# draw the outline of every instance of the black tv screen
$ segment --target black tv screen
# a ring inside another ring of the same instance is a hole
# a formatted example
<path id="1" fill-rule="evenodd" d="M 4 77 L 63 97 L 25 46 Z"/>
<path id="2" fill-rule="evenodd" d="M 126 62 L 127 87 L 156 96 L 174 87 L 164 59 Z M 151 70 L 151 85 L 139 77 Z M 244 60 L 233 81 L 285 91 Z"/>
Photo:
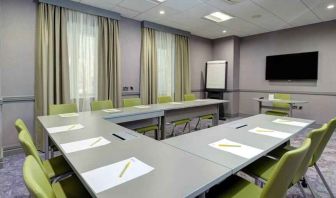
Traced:
<path id="1" fill-rule="evenodd" d="M 266 58 L 266 80 L 316 80 L 318 77 L 318 52 L 305 52 L 307 53 L 286 54 L 282 55 L 268 56 Z"/>

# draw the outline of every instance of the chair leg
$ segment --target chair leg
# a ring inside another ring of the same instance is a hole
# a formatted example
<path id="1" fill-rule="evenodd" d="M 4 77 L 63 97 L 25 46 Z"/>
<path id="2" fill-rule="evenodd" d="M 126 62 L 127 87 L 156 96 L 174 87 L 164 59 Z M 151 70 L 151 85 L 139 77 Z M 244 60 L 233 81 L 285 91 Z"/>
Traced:
<path id="1" fill-rule="evenodd" d="M 175 124 L 173 124 L 173 129 L 171 135 L 173 138 L 175 135 Z"/>
<path id="2" fill-rule="evenodd" d="M 191 131 L 191 122 L 188 123 L 189 127 L 189 134 Z"/>
<path id="3" fill-rule="evenodd" d="M 188 124 L 187 122 L 184 126 L 182 133 L 184 133 L 185 130 Z"/>
<path id="4" fill-rule="evenodd" d="M 311 193 L 314 198 L 317 197 L 314 191 L 311 186 L 312 186 L 305 176 L 303 178 L 306 182 L 307 186 L 311 192 Z"/>
<path id="5" fill-rule="evenodd" d="M 195 130 L 199 130 L 198 127 L 198 126 L 200 123 L 201 119 L 199 118 L 195 128 Z"/>
<path id="6" fill-rule="evenodd" d="M 335 198 L 333 194 L 331 189 L 327 183 L 323 175 L 322 174 L 322 173 L 319 168 L 317 164 L 315 162 L 314 166 L 318 174 L 322 180 L 322 181 L 324 184 L 327 190 L 331 197 L 331 198 Z"/>
<path id="7" fill-rule="evenodd" d="M 304 190 L 300 183 L 298 181 L 297 185 L 299 188 L 299 189 L 303 196 L 305 198 L 307 197 L 305 192 L 304 191 Z"/>

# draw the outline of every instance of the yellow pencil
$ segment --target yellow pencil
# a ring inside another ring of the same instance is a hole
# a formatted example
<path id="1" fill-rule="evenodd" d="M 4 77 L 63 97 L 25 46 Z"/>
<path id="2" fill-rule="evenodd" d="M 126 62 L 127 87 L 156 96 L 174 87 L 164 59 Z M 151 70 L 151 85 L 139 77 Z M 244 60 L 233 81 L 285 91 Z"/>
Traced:
<path id="1" fill-rule="evenodd" d="M 99 138 L 94 142 L 90 145 L 90 147 L 94 145 L 99 142 L 102 138 L 101 137 Z"/>
<path id="2" fill-rule="evenodd" d="M 125 166 L 121 173 L 120 173 L 119 177 L 122 177 L 126 171 L 129 167 L 131 163 L 131 161 L 129 161 Z"/>
<path id="3" fill-rule="evenodd" d="M 241 147 L 241 145 L 227 144 L 219 144 L 219 146 L 224 147 Z"/>

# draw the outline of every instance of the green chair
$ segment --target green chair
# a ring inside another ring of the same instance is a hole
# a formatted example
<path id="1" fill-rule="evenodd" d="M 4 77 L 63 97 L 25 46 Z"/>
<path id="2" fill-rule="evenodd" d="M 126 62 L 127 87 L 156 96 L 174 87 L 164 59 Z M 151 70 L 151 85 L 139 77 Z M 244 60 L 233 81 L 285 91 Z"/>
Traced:
<path id="1" fill-rule="evenodd" d="M 306 172 L 307 171 L 313 156 L 323 137 L 327 131 L 328 128 L 326 123 L 321 128 L 313 130 L 307 135 L 307 139 L 311 139 L 311 145 L 306 155 L 301 163 L 292 180 L 291 185 L 292 186 L 296 184 L 297 184 L 300 190 L 304 197 L 306 196 L 301 184 L 300 183 L 301 180 L 304 179 L 306 180 L 305 176 Z M 271 178 L 272 174 L 276 167 L 279 162 L 275 159 L 274 159 L 267 157 L 263 157 L 250 165 L 242 171 L 248 173 L 246 174 L 251 174 L 260 178 L 265 181 L 267 181 Z M 289 151 L 289 150 L 283 149 L 282 150 L 282 155 L 283 155 Z M 313 192 L 310 185 L 308 185 L 312 193 L 314 193 Z M 294 148 L 290 150 L 293 150 L 296 148 Z"/>
<path id="2" fill-rule="evenodd" d="M 76 113 L 78 112 L 77 107 L 77 105 L 73 103 L 74 104 L 61 104 L 49 105 L 48 114 L 49 115 L 54 115 L 70 113 Z"/>
<path id="3" fill-rule="evenodd" d="M 173 124 L 172 136 L 175 136 L 175 130 L 176 126 L 179 126 L 184 125 L 183 132 L 182 130 L 183 134 L 187 126 L 189 126 L 189 133 L 190 131 L 190 127 L 192 119 L 188 118 L 185 119 L 177 120 L 170 123 Z M 172 102 L 173 102 L 172 98 L 169 96 L 162 96 L 158 97 L 158 102 L 161 104 Z"/>
<path id="4" fill-rule="evenodd" d="M 91 111 L 97 111 L 105 109 L 111 109 L 113 108 L 113 104 L 111 100 L 105 100 L 101 101 L 95 101 L 91 102 Z"/>
<path id="5" fill-rule="evenodd" d="M 34 157 L 29 155 L 26 158 L 23 165 L 23 178 L 26 186 L 33 197 L 40 198 L 55 198 L 78 197 L 90 197 L 89 193 L 86 190 L 77 177 L 73 176 L 57 182 L 51 184 L 47 177 L 44 173 L 39 164 Z"/>
<path id="6" fill-rule="evenodd" d="M 264 113 L 268 115 L 283 116 L 288 116 L 289 114 L 290 109 L 290 105 L 286 103 L 282 103 L 274 101 L 272 104 L 273 107 L 277 108 L 281 108 L 285 109 L 285 111 L 281 110 L 273 110 L 267 111 Z M 278 93 L 274 94 L 274 99 L 289 100 L 291 100 L 291 96 L 288 94 L 281 94 Z M 287 112 L 286 110 L 287 108 Z"/>
<path id="7" fill-rule="evenodd" d="M 22 130 L 18 135 L 18 137 L 19 141 L 22 146 L 26 156 L 30 155 L 34 157 L 39 164 L 43 169 L 47 177 L 52 180 L 56 177 L 61 176 L 67 174 L 71 172 L 71 168 L 70 167 L 62 156 L 58 156 L 51 159 L 42 161 L 30 135 L 28 131 L 26 130 Z"/>
<path id="8" fill-rule="evenodd" d="M 150 131 L 154 131 L 155 133 L 155 139 L 158 139 L 158 126 L 159 125 L 154 124 L 144 127 L 135 129 L 136 131 L 145 135 L 146 133 Z M 126 98 L 128 99 L 123 99 L 123 106 L 126 107 L 131 107 L 141 105 L 141 101 L 140 98 Z"/>
<path id="9" fill-rule="evenodd" d="M 218 185 L 211 189 L 207 195 L 207 197 L 220 198 L 270 198 L 282 198 L 286 196 L 287 189 L 306 154 L 311 144 L 311 141 L 308 137 L 304 142 L 300 148 L 288 152 L 282 156 L 266 184 L 263 188 L 260 188 L 256 185 L 247 181 L 236 176 L 232 179 L 228 181 L 224 181 L 223 184 Z"/>
<path id="10" fill-rule="evenodd" d="M 205 115 L 201 116 L 200 116 L 196 125 L 195 129 L 197 130 L 199 129 L 198 127 L 201 122 L 201 121 L 208 120 L 212 120 L 214 119 L 214 115 L 210 114 Z M 184 101 L 192 101 L 196 100 L 196 96 L 193 94 L 185 94 L 184 97 Z"/>

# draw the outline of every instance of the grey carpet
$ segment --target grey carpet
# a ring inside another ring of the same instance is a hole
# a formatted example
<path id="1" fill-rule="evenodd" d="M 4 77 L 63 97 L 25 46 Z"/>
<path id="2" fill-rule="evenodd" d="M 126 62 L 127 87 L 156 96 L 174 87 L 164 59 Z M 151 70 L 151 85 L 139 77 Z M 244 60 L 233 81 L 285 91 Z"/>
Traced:
<path id="1" fill-rule="evenodd" d="M 4 158 L 4 168 L 0 169 L 0 198 L 25 197 L 29 197 L 29 193 L 26 188 L 23 181 L 22 176 L 22 166 L 25 155 L 23 154 L 19 154 L 10 156 Z M 323 154 L 321 158 L 318 163 L 327 181 L 333 190 L 334 194 L 336 194 L 336 155 L 335 157 L 336 149 L 336 134 L 334 133 Z M 320 197 L 330 197 L 322 183 L 321 179 L 318 176 L 313 168 L 310 168 L 307 173 L 307 177 L 316 193 Z M 293 186 L 288 192 L 287 197 L 291 198 L 295 198 L 302 197 L 297 187 Z M 291 140 L 293 145 L 300 145 L 306 134 L 308 130 L 300 134 Z M 312 197 L 308 189 L 304 189 L 308 195 L 308 197 Z M 177 134 L 181 134 L 182 128 L 180 127 L 176 129 L 178 131 Z M 202 127 L 207 127 L 208 123 L 202 123 Z M 192 126 L 195 126 L 196 121 L 193 121 Z M 236 119 L 231 119 L 225 122 L 231 121 Z M 152 134 L 148 134 L 148 136 L 155 136 Z M 172 130 L 168 126 L 168 130 Z"/>

